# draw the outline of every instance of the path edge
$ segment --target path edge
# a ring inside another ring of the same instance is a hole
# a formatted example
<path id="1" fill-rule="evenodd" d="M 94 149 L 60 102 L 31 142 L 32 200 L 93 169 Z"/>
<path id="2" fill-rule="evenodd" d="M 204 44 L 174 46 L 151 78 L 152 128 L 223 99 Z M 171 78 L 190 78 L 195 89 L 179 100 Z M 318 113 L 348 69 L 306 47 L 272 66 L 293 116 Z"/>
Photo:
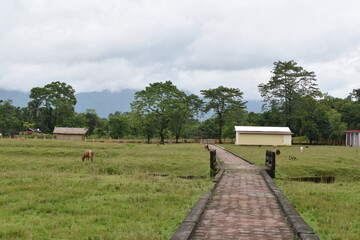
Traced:
<path id="1" fill-rule="evenodd" d="M 300 215 L 289 200 L 264 169 L 261 170 L 261 174 L 270 190 L 271 190 L 279 203 L 282 209 L 284 214 L 294 231 L 297 236 L 300 240 L 320 240 L 320 238 L 315 234 L 311 228 Z M 236 156 L 253 165 L 255 165 L 254 163 L 228 150 L 221 146 L 217 145 L 217 146 L 230 153 Z"/>
<path id="2" fill-rule="evenodd" d="M 202 215 L 209 200 L 212 196 L 213 192 L 224 173 L 224 169 L 221 169 L 216 176 L 212 179 L 213 185 L 208 191 L 203 194 L 192 208 L 180 225 L 176 231 L 169 240 L 188 240 L 193 232 L 197 223 L 199 222 L 201 215 Z"/>
<path id="3" fill-rule="evenodd" d="M 217 145 L 216 146 L 231 154 L 235 156 L 240 158 L 246 162 L 252 165 L 257 165 L 251 161 L 244 158 L 233 152 L 232 152 L 225 148 L 221 146 Z"/>
<path id="4" fill-rule="evenodd" d="M 271 190 L 279 203 L 288 221 L 296 234 L 300 240 L 320 240 L 320 238 L 315 234 L 311 228 L 300 215 L 285 195 L 268 174 L 265 170 L 261 170 L 261 174 L 270 190 Z"/>

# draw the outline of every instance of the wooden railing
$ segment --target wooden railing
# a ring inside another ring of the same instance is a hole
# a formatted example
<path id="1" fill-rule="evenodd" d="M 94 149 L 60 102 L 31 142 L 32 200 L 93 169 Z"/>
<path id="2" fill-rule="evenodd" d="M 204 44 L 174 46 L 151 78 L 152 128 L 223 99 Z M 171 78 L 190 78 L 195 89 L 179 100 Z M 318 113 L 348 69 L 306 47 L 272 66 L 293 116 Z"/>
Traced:
<path id="1" fill-rule="evenodd" d="M 267 150 L 266 153 L 265 161 L 265 165 L 267 169 L 266 170 L 269 175 L 271 178 L 275 178 L 276 159 L 276 157 L 275 152 L 274 152 Z"/>

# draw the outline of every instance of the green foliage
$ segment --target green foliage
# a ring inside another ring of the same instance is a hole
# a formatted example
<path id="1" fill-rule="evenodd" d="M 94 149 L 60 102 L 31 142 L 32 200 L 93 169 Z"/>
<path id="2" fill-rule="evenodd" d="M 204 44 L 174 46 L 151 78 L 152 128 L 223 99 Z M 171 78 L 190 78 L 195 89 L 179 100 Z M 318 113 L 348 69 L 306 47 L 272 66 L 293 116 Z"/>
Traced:
<path id="1" fill-rule="evenodd" d="M 217 125 L 214 118 L 212 118 L 202 121 L 198 128 L 198 136 L 204 139 L 213 139 L 218 137 L 218 133 L 216 129 L 217 129 Z"/>
<path id="2" fill-rule="evenodd" d="M 360 129 L 360 104 L 359 100 L 353 101 L 349 100 L 345 100 L 344 104 L 342 105 L 340 110 L 338 111 L 341 113 L 342 119 L 345 123 L 347 123 L 349 129 L 356 130 Z"/>
<path id="3" fill-rule="evenodd" d="M 214 89 L 202 90 L 203 100 L 194 94 L 188 95 L 181 91 L 170 81 L 153 83 L 135 94 L 135 100 L 131 105 L 132 109 L 131 113 L 124 113 L 116 112 L 107 118 L 100 118 L 94 109 L 87 109 L 85 113 L 75 113 L 74 108 L 76 101 L 74 89 L 69 85 L 59 82 L 53 82 L 43 87 L 33 88 L 30 94 L 31 100 L 26 108 L 13 107 L 11 100 L 6 101 L 0 100 L 0 131 L 6 137 L 10 131 L 19 131 L 29 127 L 39 129 L 44 133 L 51 133 L 55 126 L 88 128 L 90 136 L 98 138 L 119 137 L 146 138 L 148 142 L 155 137 L 163 141 L 168 138 L 175 138 L 177 143 L 180 138 L 220 138 L 234 138 L 234 126 L 238 125 L 253 126 L 289 126 L 295 136 L 306 136 L 312 144 L 325 139 L 344 139 L 344 130 L 353 130 L 360 129 L 360 116 L 359 89 L 355 89 L 344 99 L 331 97 L 327 94 L 321 94 L 317 88 L 315 74 L 307 71 L 300 67 L 294 61 L 280 62 L 275 63 L 272 77 L 268 84 L 259 84 L 259 90 L 266 103 L 262 113 L 246 112 L 244 108 L 243 94 L 239 89 L 220 86 Z M 204 113 L 215 113 L 210 119 L 200 120 Z"/>
<path id="4" fill-rule="evenodd" d="M 75 90 L 71 86 L 66 84 L 62 82 L 57 81 L 46 85 L 43 87 L 36 87 L 31 89 L 30 98 L 34 100 L 31 100 L 28 104 L 30 111 L 31 116 L 31 120 L 35 122 L 37 127 L 40 128 L 41 126 L 43 132 L 52 132 L 55 126 L 59 126 L 64 127 L 72 125 L 69 120 L 73 118 L 75 113 L 74 111 L 74 107 L 77 101 L 75 97 Z"/>
<path id="5" fill-rule="evenodd" d="M 234 88 L 229 88 L 220 86 L 214 89 L 205 90 L 201 90 L 201 94 L 203 95 L 205 100 L 208 100 L 205 105 L 204 110 L 205 112 L 209 112 L 211 110 L 215 111 L 216 120 L 218 124 L 218 134 L 217 136 L 221 144 L 223 132 L 223 128 L 226 122 L 226 115 L 231 111 L 235 112 L 238 111 L 242 111 L 246 102 L 243 102 L 242 97 L 243 99 L 243 93 L 240 89 Z"/>
<path id="6" fill-rule="evenodd" d="M 125 136 L 129 131 L 129 118 L 130 117 L 119 114 L 118 115 L 110 116 L 109 119 L 109 124 L 110 136 L 113 138 L 121 138 Z"/>
<path id="7" fill-rule="evenodd" d="M 10 131 L 18 129 L 21 125 L 21 123 L 18 117 L 19 110 L 16 107 L 12 106 L 12 101 L 10 100 L 5 101 L 1 100 L 0 101 L 0 133 L 4 136 L 8 136 Z"/>
<path id="8" fill-rule="evenodd" d="M 177 87 L 173 85 L 171 81 L 166 81 L 165 83 L 159 82 L 153 83 L 144 90 L 135 93 L 135 100 L 131 105 L 132 109 L 135 113 L 134 117 L 138 117 L 142 119 L 142 121 L 136 121 L 140 124 L 146 124 L 141 127 L 143 134 L 150 138 L 154 133 L 154 128 L 160 136 L 162 143 L 166 137 L 170 137 L 169 134 L 173 134 L 178 139 L 183 130 L 185 125 L 195 116 L 202 103 L 198 97 L 194 95 L 187 96 L 185 93 L 177 89 Z"/>
<path id="9" fill-rule="evenodd" d="M 270 80 L 267 84 L 260 84 L 258 87 L 259 91 L 265 102 L 268 102 L 268 105 L 277 105 L 285 117 L 285 122 L 281 124 L 292 127 L 292 122 L 291 118 L 293 117 L 294 107 L 299 99 L 306 96 L 316 97 L 321 95 L 321 94 L 317 87 L 316 80 L 316 76 L 314 72 L 308 72 L 300 66 L 297 66 L 296 61 L 279 61 L 274 63 L 274 68 L 272 72 L 273 74 Z"/>
<path id="10" fill-rule="evenodd" d="M 170 121 L 169 122 L 169 130 L 175 135 L 176 141 L 177 143 L 179 139 L 179 138 L 186 128 L 189 128 L 189 124 L 191 124 L 194 119 L 195 116 L 198 115 L 203 103 L 199 98 L 198 96 L 192 94 L 188 96 L 184 95 L 177 104 L 175 109 L 171 112 L 169 114 Z"/>

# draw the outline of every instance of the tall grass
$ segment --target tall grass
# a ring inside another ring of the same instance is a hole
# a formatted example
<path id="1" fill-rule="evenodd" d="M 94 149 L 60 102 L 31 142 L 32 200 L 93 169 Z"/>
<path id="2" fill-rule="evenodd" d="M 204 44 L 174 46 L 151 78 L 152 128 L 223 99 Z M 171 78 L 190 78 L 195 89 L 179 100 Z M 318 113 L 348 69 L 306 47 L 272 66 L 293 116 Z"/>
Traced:
<path id="1" fill-rule="evenodd" d="M 279 149 L 281 153 L 276 158 L 276 182 L 284 192 L 302 216 L 313 229 L 320 238 L 325 240 L 355 240 L 359 239 L 360 233 L 360 189 L 359 185 L 360 179 L 360 148 L 355 148 L 335 146 L 310 146 L 304 149 L 304 153 L 300 154 L 300 146 L 282 147 L 253 147 L 229 145 L 225 145 L 224 147 L 257 164 L 263 165 L 265 161 L 265 150 L 274 150 Z M 335 183 L 331 184 L 321 183 L 303 182 L 291 181 L 290 178 L 311 177 L 331 177 L 335 177 Z M 296 160 L 289 160 L 289 155 L 295 156 Z"/>
<path id="2" fill-rule="evenodd" d="M 208 154 L 200 144 L 174 144 L 161 146 L 142 144 L 122 144 L 65 142 L 53 140 L 9 140 L 1 139 L 0 144 L 0 239 L 168 239 L 176 229 L 200 195 L 210 187 L 208 159 Z M 95 153 L 94 162 L 81 162 L 82 152 L 87 149 L 93 149 Z M 202 177 L 189 180 L 176 177 L 188 175 Z M 169 175 L 166 177 L 159 177 L 154 174 Z"/>

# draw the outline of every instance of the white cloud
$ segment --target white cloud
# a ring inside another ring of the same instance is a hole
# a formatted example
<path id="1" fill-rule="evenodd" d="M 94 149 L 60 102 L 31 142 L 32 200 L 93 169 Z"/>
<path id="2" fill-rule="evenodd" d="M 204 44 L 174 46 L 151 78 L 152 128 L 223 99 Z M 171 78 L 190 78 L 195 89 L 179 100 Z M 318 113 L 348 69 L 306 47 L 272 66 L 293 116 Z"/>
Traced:
<path id="1" fill-rule="evenodd" d="M 346 96 L 353 88 L 359 88 L 357 77 L 359 73 L 360 25 L 359 2 L 355 0 L 341 1 L 312 1 L 262 0 L 258 1 L 248 0 L 241 1 L 233 0 L 217 1 L 213 0 L 181 1 L 156 0 L 152 1 L 140 0 L 61 0 L 48 1 L 44 0 L 2 0 L 0 4 L 0 88 L 27 91 L 36 86 L 41 86 L 52 81 L 63 81 L 73 86 L 78 92 L 107 90 L 114 91 L 126 88 L 141 89 L 151 82 L 171 80 L 180 88 L 196 93 L 205 88 L 213 88 L 221 85 L 240 88 L 244 92 L 247 99 L 259 99 L 257 85 L 269 80 L 273 62 L 280 60 L 294 60 L 306 69 L 317 73 L 320 89 L 340 97 Z"/>

